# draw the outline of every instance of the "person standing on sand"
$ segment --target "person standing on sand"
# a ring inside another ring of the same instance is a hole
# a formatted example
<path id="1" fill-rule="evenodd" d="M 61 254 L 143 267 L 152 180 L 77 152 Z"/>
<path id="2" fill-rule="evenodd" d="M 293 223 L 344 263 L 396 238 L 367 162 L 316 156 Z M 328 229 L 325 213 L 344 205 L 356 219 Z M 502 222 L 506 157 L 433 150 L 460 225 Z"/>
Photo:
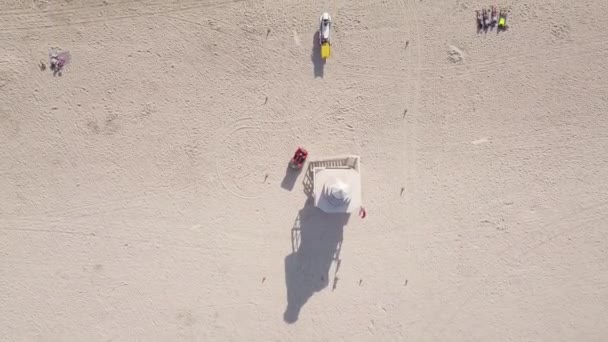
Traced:
<path id="1" fill-rule="evenodd" d="M 362 206 L 360 208 L 359 214 L 360 218 L 364 219 L 367 215 L 366 209 Z"/>
<path id="2" fill-rule="evenodd" d="M 49 54 L 50 64 L 50 68 L 53 72 L 54 71 L 58 68 L 58 48 L 51 48 Z"/>

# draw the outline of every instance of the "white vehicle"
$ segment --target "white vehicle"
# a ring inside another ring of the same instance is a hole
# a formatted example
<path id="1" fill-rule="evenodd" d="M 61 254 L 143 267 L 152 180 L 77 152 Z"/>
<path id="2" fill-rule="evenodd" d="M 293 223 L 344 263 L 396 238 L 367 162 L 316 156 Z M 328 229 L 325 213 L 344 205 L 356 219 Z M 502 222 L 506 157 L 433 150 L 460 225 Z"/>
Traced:
<path id="1" fill-rule="evenodd" d="M 324 42 L 330 42 L 331 19 L 331 16 L 327 13 L 323 13 L 320 18 L 320 25 L 319 36 L 321 46 Z"/>
<path id="2" fill-rule="evenodd" d="M 319 43 L 321 46 L 321 56 L 324 60 L 330 56 L 330 43 L 331 19 L 330 15 L 326 12 L 321 15 L 320 20 L 319 39 Z"/>

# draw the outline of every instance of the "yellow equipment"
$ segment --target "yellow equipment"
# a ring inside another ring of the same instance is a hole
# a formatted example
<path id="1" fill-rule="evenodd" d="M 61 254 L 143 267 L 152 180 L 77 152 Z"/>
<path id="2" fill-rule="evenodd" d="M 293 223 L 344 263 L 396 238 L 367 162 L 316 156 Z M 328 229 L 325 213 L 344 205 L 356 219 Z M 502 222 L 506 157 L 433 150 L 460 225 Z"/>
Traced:
<path id="1" fill-rule="evenodd" d="M 321 56 L 324 60 L 325 59 L 329 58 L 331 53 L 330 50 L 330 44 L 327 42 L 326 42 L 321 45 Z"/>

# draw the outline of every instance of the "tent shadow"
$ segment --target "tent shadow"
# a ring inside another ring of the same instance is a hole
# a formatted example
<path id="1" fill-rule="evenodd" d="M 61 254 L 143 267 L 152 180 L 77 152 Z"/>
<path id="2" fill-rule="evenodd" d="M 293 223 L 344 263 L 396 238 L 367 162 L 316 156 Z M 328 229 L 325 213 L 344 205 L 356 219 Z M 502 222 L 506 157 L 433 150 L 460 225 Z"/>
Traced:
<path id="1" fill-rule="evenodd" d="M 315 163 L 314 162 L 310 162 L 307 166 L 303 179 L 302 183 L 303 187 L 303 190 L 306 196 L 310 199 L 312 199 L 314 195 L 314 167 Z"/>
<path id="2" fill-rule="evenodd" d="M 285 257 L 285 276 L 287 292 L 287 306 L 284 313 L 284 320 L 288 323 L 295 323 L 298 319 L 302 308 L 315 292 L 319 292 L 328 286 L 330 279 L 329 272 L 333 262 L 337 262 L 335 273 L 338 271 L 340 261 L 339 256 L 343 238 L 343 228 L 347 224 L 350 214 L 327 214 L 315 207 L 311 198 L 298 213 L 291 231 L 292 252 Z M 333 274 L 334 283 L 338 280 Z"/>

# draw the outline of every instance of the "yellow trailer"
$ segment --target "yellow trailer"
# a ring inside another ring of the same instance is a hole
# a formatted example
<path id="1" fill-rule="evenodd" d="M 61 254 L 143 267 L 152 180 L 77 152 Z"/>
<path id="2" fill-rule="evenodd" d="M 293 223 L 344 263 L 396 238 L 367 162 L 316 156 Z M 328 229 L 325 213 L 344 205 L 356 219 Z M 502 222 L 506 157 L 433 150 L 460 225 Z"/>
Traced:
<path id="1" fill-rule="evenodd" d="M 330 44 L 327 42 L 326 42 L 321 45 L 321 57 L 324 59 L 326 59 L 330 57 L 331 51 Z"/>

